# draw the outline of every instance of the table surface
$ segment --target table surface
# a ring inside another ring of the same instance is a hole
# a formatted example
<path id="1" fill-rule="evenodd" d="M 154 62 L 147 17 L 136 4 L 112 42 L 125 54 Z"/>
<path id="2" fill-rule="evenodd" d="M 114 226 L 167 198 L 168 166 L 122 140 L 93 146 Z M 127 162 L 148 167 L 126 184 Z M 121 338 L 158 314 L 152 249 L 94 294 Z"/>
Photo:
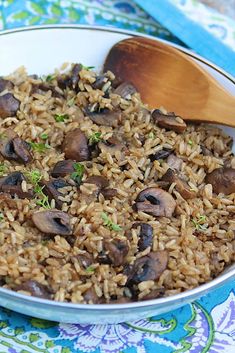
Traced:
<path id="1" fill-rule="evenodd" d="M 220 12 L 234 19 L 235 19 L 235 0 L 201 0 L 201 2 L 214 8 Z"/>

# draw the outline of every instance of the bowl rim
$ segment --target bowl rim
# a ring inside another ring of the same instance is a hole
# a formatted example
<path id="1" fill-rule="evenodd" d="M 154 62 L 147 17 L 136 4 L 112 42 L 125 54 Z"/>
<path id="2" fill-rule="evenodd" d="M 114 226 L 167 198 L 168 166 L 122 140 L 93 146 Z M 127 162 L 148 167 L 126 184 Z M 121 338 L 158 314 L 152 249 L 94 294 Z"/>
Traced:
<path id="1" fill-rule="evenodd" d="M 233 277 L 235 278 L 235 267 L 230 270 L 228 266 L 225 273 L 223 273 L 216 278 L 195 288 L 167 297 L 159 298 L 137 302 L 109 304 L 83 304 L 67 302 L 62 302 L 40 298 L 34 296 L 30 296 L 19 293 L 12 290 L 0 287 L 0 292 L 5 296 L 9 296 L 15 299 L 42 305 L 70 309 L 89 310 L 93 311 L 100 310 L 105 311 L 114 310 L 137 309 L 135 308 L 149 307 L 162 304 L 166 305 L 187 300 L 196 296 L 200 296 L 204 295 L 209 291 L 221 286 L 226 282 Z M 235 78 L 219 67 L 203 57 L 180 45 L 161 38 L 155 37 L 151 35 L 140 33 L 134 31 L 121 29 L 113 27 L 97 26 L 69 24 L 53 24 L 49 25 L 42 25 L 22 27 L 0 31 L 0 36 L 11 35 L 16 33 L 43 30 L 66 29 L 99 31 L 123 34 L 135 37 L 140 36 L 165 43 L 179 50 L 216 71 L 230 81 L 235 85 Z"/>

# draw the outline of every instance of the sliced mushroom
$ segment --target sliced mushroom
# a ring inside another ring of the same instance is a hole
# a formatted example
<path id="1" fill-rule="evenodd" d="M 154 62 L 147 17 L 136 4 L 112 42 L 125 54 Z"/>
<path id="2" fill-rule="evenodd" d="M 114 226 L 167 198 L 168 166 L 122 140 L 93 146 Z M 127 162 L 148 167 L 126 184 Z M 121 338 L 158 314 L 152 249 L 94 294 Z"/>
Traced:
<path id="1" fill-rule="evenodd" d="M 150 160 L 153 162 L 155 160 L 163 160 L 170 156 L 172 152 L 172 149 L 164 148 L 163 149 L 149 156 Z"/>
<path id="2" fill-rule="evenodd" d="M 22 163 L 26 164 L 30 162 L 31 162 L 32 158 L 29 145 L 23 140 L 11 129 L 6 129 L 1 136 L 0 141 L 0 152 L 2 156 L 9 160 L 14 160 L 20 163 Z"/>
<path id="3" fill-rule="evenodd" d="M 71 71 L 71 79 L 72 89 L 77 89 L 78 83 L 80 79 L 79 73 L 82 69 L 82 65 L 80 64 L 74 64 L 74 65 Z"/>
<path id="4" fill-rule="evenodd" d="M 132 228 L 136 228 L 139 226 L 140 226 L 139 239 L 138 243 L 138 247 L 140 251 L 144 251 L 147 248 L 152 246 L 153 240 L 153 227 L 150 225 L 146 223 L 134 223 L 132 227 Z"/>
<path id="5" fill-rule="evenodd" d="M 104 141 L 100 141 L 98 144 L 98 148 L 103 152 L 109 153 L 111 155 L 115 155 L 116 152 L 122 152 L 126 153 L 127 152 L 127 148 L 124 143 L 114 136 L 112 136 L 107 140 L 103 142 Z"/>
<path id="6" fill-rule="evenodd" d="M 64 96 L 58 87 L 56 87 L 52 84 L 46 82 L 42 82 L 42 83 L 33 84 L 32 86 L 31 93 L 32 94 L 36 93 L 42 95 L 46 92 L 51 91 L 51 93 L 52 97 L 59 98 L 64 98 Z"/>
<path id="7" fill-rule="evenodd" d="M 78 128 L 76 128 L 76 129 L 67 133 L 64 140 L 62 147 L 62 149 L 65 154 L 65 158 L 68 159 L 76 160 L 77 162 L 89 160 L 90 158 L 90 153 L 88 143 L 88 141 L 84 133 Z"/>
<path id="8" fill-rule="evenodd" d="M 176 203 L 171 194 L 159 188 L 154 187 L 150 187 L 145 189 L 138 194 L 134 208 L 138 210 L 136 211 L 141 211 L 157 217 L 161 217 L 161 216 L 170 218 L 174 212 L 176 205 Z"/>
<path id="9" fill-rule="evenodd" d="M 165 174 L 163 176 L 161 180 L 170 184 L 175 183 L 176 185 L 176 189 L 181 195 L 184 199 L 192 199 L 196 197 L 197 196 L 196 192 L 192 191 L 187 182 L 180 178 L 177 172 L 172 169 L 169 168 Z"/>
<path id="10" fill-rule="evenodd" d="M 164 128 L 168 130 L 172 130 L 178 133 L 183 133 L 187 127 L 186 123 L 184 122 L 182 118 L 177 116 L 173 113 L 164 114 L 161 110 L 157 109 L 155 109 L 152 113 L 152 117 L 154 121 L 159 127 Z"/>
<path id="11" fill-rule="evenodd" d="M 34 280 L 29 280 L 19 285 L 15 288 L 16 291 L 20 291 L 20 290 L 28 292 L 33 296 L 46 299 L 50 299 L 51 297 L 51 291 L 44 285 Z"/>
<path id="12" fill-rule="evenodd" d="M 116 238 L 117 239 L 112 239 L 111 241 L 107 240 L 104 241 L 104 247 L 107 252 L 107 254 L 109 258 L 114 266 L 121 266 L 125 261 L 126 255 L 128 254 L 129 248 L 127 241 Z"/>
<path id="13" fill-rule="evenodd" d="M 212 151 L 211 151 L 204 145 L 200 145 L 202 154 L 205 156 L 211 156 L 213 154 Z"/>
<path id="14" fill-rule="evenodd" d="M 21 172 L 12 172 L 14 173 L 10 173 L 7 177 L 0 178 L 0 192 L 7 193 L 5 194 L 9 194 L 12 196 L 16 196 L 21 199 L 27 198 L 30 199 L 33 197 L 33 192 L 31 191 L 24 192 L 22 189 L 22 181 L 26 180 L 24 176 Z"/>
<path id="15" fill-rule="evenodd" d="M 98 304 L 100 301 L 100 299 L 97 294 L 94 288 L 95 287 L 90 287 L 92 288 L 87 289 L 83 294 L 84 301 L 87 303 L 92 304 Z"/>
<path id="16" fill-rule="evenodd" d="M 1 92 L 7 89 L 8 90 L 9 90 L 13 89 L 14 85 L 11 81 L 1 78 L 0 79 L 0 92 Z"/>
<path id="17" fill-rule="evenodd" d="M 97 76 L 96 80 L 92 85 L 93 89 L 97 89 L 102 90 L 102 88 L 108 80 L 108 79 L 109 78 L 104 75 L 101 75 Z"/>
<path id="18" fill-rule="evenodd" d="M 87 252 L 85 253 L 83 253 L 76 256 L 77 259 L 82 267 L 85 269 L 90 266 L 91 266 L 94 261 L 94 260 L 91 254 Z"/>
<path id="19" fill-rule="evenodd" d="M 53 210 L 49 210 L 37 212 L 33 214 L 32 219 L 33 222 L 36 227 L 42 232 L 47 234 L 67 236 L 72 234 L 72 230 L 70 222 L 70 218 L 68 214 L 64 212 L 55 209 Z"/>
<path id="20" fill-rule="evenodd" d="M 128 277 L 128 283 L 131 283 L 136 284 L 144 281 L 151 280 L 157 280 L 165 270 L 167 267 L 168 261 L 169 255 L 168 257 L 168 252 L 164 250 L 160 250 L 155 252 L 151 252 L 147 255 L 137 259 L 134 263 L 130 273 Z"/>
<path id="21" fill-rule="evenodd" d="M 95 184 L 100 190 L 105 188 L 109 186 L 109 182 L 105 177 L 101 176 L 93 175 L 95 176 L 92 176 L 88 177 L 85 181 L 85 183 L 91 184 Z"/>
<path id="22" fill-rule="evenodd" d="M 111 127 L 116 127 L 118 126 L 120 122 L 122 117 L 122 113 L 121 110 L 110 110 L 106 108 L 104 109 L 103 109 L 98 112 L 92 112 L 86 111 L 86 112 L 89 117 L 95 124 L 100 125 Z"/>
<path id="23" fill-rule="evenodd" d="M 41 184 L 43 187 L 43 193 L 48 196 L 49 201 L 51 201 L 53 199 L 55 200 L 55 204 L 56 208 L 62 209 L 61 208 L 64 202 L 59 199 L 59 196 L 63 196 L 63 194 L 58 190 L 61 188 L 63 188 L 70 185 L 63 179 L 59 178 L 57 179 L 51 180 L 47 182 L 42 182 Z"/>
<path id="24" fill-rule="evenodd" d="M 222 167 L 224 168 L 220 168 L 216 169 L 207 175 L 205 180 L 207 184 L 211 184 L 213 188 L 213 191 L 217 194 L 222 193 L 226 195 L 233 193 L 235 193 L 235 169 L 228 167 Z"/>
<path id="25" fill-rule="evenodd" d="M 165 289 L 164 287 L 160 287 L 160 288 L 153 289 L 150 293 L 141 298 L 141 300 L 150 300 L 158 298 L 163 297 L 165 293 Z"/>
<path id="26" fill-rule="evenodd" d="M 122 82 L 113 92 L 113 93 L 118 95 L 125 99 L 130 99 L 133 94 L 137 92 L 136 88 L 130 83 L 128 82 Z"/>
<path id="27" fill-rule="evenodd" d="M 178 157 L 172 153 L 172 154 L 169 155 L 166 161 L 168 165 L 171 169 L 174 169 L 180 171 L 182 167 L 183 162 L 181 158 Z"/>
<path id="28" fill-rule="evenodd" d="M 60 161 L 55 164 L 51 173 L 51 176 L 55 178 L 61 177 L 65 177 L 65 176 L 74 172 L 74 161 L 70 160 L 64 160 Z"/>
<path id="29" fill-rule="evenodd" d="M 106 188 L 101 190 L 101 194 L 103 195 L 106 200 L 110 200 L 114 197 L 117 196 L 118 193 L 116 189 L 112 188 Z"/>
<path id="30" fill-rule="evenodd" d="M 1 96 L 0 97 L 0 118 L 3 118 L 15 116 L 20 107 L 20 103 L 18 99 L 16 99 L 12 93 L 7 93 Z"/>

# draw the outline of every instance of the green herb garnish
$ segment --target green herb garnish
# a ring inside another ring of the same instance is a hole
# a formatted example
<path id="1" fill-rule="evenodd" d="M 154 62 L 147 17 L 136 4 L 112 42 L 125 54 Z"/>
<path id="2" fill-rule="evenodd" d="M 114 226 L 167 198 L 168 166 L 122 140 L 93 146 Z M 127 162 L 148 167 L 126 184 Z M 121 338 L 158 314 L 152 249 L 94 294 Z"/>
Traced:
<path id="1" fill-rule="evenodd" d="M 209 225 L 205 224 L 206 220 L 207 219 L 205 215 L 201 215 L 201 216 L 192 219 L 192 224 L 194 225 L 195 229 L 201 231 L 199 230 L 204 231 L 205 231 Z"/>
<path id="2" fill-rule="evenodd" d="M 4 216 L 3 213 L 0 213 L 0 222 L 4 220 Z"/>
<path id="3" fill-rule="evenodd" d="M 42 178 L 42 177 L 41 173 L 37 170 L 33 170 L 29 172 L 27 170 L 25 173 L 26 177 L 28 178 L 31 184 L 33 184 L 34 187 L 38 186 L 38 184 Z"/>
<path id="4" fill-rule="evenodd" d="M 68 119 L 69 119 L 69 115 L 67 114 L 55 114 L 55 116 L 54 117 L 56 122 L 63 122 Z"/>
<path id="5" fill-rule="evenodd" d="M 50 203 L 48 199 L 48 195 L 47 197 L 46 195 L 42 193 L 41 196 L 42 194 L 42 198 L 37 200 L 36 204 L 46 209 L 50 209 L 51 207 Z"/>
<path id="6" fill-rule="evenodd" d="M 193 142 L 190 138 L 190 140 L 188 140 L 188 144 L 192 146 L 193 146 Z"/>
<path id="7" fill-rule="evenodd" d="M 36 204 L 46 209 L 50 209 L 51 207 L 50 203 L 47 196 L 43 193 L 44 186 L 39 185 L 40 181 L 41 181 L 42 177 L 41 173 L 37 170 L 33 170 L 29 172 L 25 172 L 26 177 L 27 177 L 30 182 L 34 187 L 34 189 L 33 189 L 36 195 L 35 201 L 36 199 Z"/>
<path id="8" fill-rule="evenodd" d="M 53 81 L 56 77 L 56 75 L 52 74 L 48 74 L 50 75 L 44 76 L 43 75 L 42 80 L 48 82 L 49 82 Z"/>
<path id="9" fill-rule="evenodd" d="M 90 71 L 88 70 L 91 70 L 95 68 L 95 66 L 86 66 L 82 64 L 81 63 L 82 69 Z"/>
<path id="10" fill-rule="evenodd" d="M 103 221 L 103 225 L 107 227 L 111 230 L 118 231 L 122 231 L 122 227 L 121 227 L 117 224 L 114 223 L 108 216 L 105 212 L 102 212 L 101 215 Z"/>
<path id="11" fill-rule="evenodd" d="M 43 133 L 40 135 L 41 139 L 45 140 L 48 139 L 48 134 L 47 133 Z"/>
<path id="12" fill-rule="evenodd" d="M 0 163 L 0 176 L 1 176 L 6 172 L 6 168 L 7 169 L 5 164 L 4 163 Z"/>
<path id="13" fill-rule="evenodd" d="M 148 136 L 149 138 L 154 139 L 155 137 L 155 133 L 151 131 Z"/>
<path id="14" fill-rule="evenodd" d="M 93 266 L 90 266 L 88 267 L 84 270 L 88 273 L 93 273 L 95 269 L 94 268 Z"/>
<path id="15" fill-rule="evenodd" d="M 102 137 L 101 139 L 101 132 L 96 132 L 92 134 L 89 138 L 89 143 L 90 145 L 98 143 L 100 140 L 101 142 Z"/>
<path id="16" fill-rule="evenodd" d="M 44 153 L 46 150 L 51 148 L 51 146 L 45 143 L 46 144 L 42 143 L 29 142 L 30 145 L 32 149 L 40 153 Z"/>
<path id="17" fill-rule="evenodd" d="M 81 163 L 75 163 L 74 162 L 73 167 L 75 171 L 70 175 L 71 179 L 72 179 L 79 184 L 80 184 L 81 181 L 84 173 L 85 168 L 84 167 Z"/>

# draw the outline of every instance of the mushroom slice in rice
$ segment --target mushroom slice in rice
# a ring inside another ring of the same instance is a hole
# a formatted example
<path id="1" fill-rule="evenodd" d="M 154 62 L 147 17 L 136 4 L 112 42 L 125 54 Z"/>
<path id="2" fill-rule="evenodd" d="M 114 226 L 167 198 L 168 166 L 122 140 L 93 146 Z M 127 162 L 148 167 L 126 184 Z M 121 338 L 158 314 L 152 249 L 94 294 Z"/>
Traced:
<path id="1" fill-rule="evenodd" d="M 159 127 L 164 128 L 168 130 L 172 130 L 178 133 L 182 133 L 186 130 L 187 126 L 185 122 L 184 122 L 182 118 L 178 117 L 173 113 L 169 113 L 165 114 L 160 110 L 159 109 L 155 109 L 152 113 L 152 117 L 154 121 Z"/>
<path id="2" fill-rule="evenodd" d="M 3 118 L 15 116 L 20 106 L 20 101 L 14 97 L 15 96 L 11 93 L 7 93 L 1 96 L 0 97 L 0 118 L 5 119 Z"/>
<path id="3" fill-rule="evenodd" d="M 113 92 L 113 93 L 118 95 L 125 99 L 130 99 L 133 94 L 137 92 L 136 88 L 131 83 L 127 82 L 122 82 Z"/>
<path id="4" fill-rule="evenodd" d="M 116 238 L 116 239 L 109 240 L 105 240 L 104 243 L 104 247 L 107 252 L 107 254 L 109 258 L 114 266 L 119 266 L 123 264 L 124 264 L 126 256 L 127 256 L 129 250 L 129 246 L 127 242 L 127 241 Z"/>
<path id="5" fill-rule="evenodd" d="M 98 125 L 112 127 L 116 127 L 118 126 L 120 122 L 122 117 L 122 113 L 121 110 L 110 110 L 106 108 L 104 109 L 103 109 L 98 112 L 90 112 L 87 110 L 86 112 L 89 117 L 94 123 Z"/>
<path id="6" fill-rule="evenodd" d="M 174 199 L 171 195 L 171 194 L 159 188 L 155 187 L 151 187 L 145 189 L 138 194 L 134 207 L 137 211 L 141 211 L 157 217 L 166 217 L 170 218 L 173 214 L 176 206 L 176 203 Z"/>
<path id="7" fill-rule="evenodd" d="M 140 231 L 138 236 L 139 238 L 138 243 L 138 247 L 140 251 L 144 251 L 147 248 L 152 246 L 153 240 L 153 228 L 150 224 L 144 223 L 134 223 L 131 228 L 135 228 L 140 227 Z"/>
<path id="8" fill-rule="evenodd" d="M 177 191 L 179 192 L 184 199 L 192 199 L 196 197 L 197 195 L 197 193 L 192 190 L 187 183 L 187 182 L 180 178 L 176 171 L 173 171 L 175 170 L 169 168 L 165 174 L 163 176 L 161 180 L 170 184 L 175 183 Z"/>
<path id="9" fill-rule="evenodd" d="M 228 167 L 224 167 L 222 168 L 218 168 L 213 171 L 206 176 L 206 183 L 211 184 L 213 188 L 213 191 L 217 194 L 222 193 L 226 195 L 228 195 L 232 193 L 235 193 L 235 169 L 233 168 Z"/>
<path id="10" fill-rule="evenodd" d="M 59 178 L 57 179 L 49 180 L 49 181 L 41 183 L 43 187 L 43 193 L 48 196 L 49 201 L 51 201 L 53 199 L 55 200 L 55 204 L 57 208 L 61 209 L 62 205 L 63 205 L 63 201 L 60 200 L 59 197 L 64 195 L 58 190 L 60 189 L 69 186 L 69 184 L 63 179 Z"/>
<path id="11" fill-rule="evenodd" d="M 22 182 L 26 180 L 24 176 L 21 172 L 13 172 L 8 175 L 8 176 L 0 178 L 0 192 L 4 193 L 9 194 L 14 197 L 15 196 L 16 196 L 21 199 L 26 199 L 24 198 L 32 199 L 33 197 L 33 192 L 31 191 L 23 191 L 22 186 Z"/>
<path id="12" fill-rule="evenodd" d="M 17 135 L 14 130 L 10 129 L 8 129 L 4 131 L 0 137 L 0 152 L 5 159 L 18 161 L 17 162 L 26 164 L 32 161 L 32 156 L 30 152 L 30 148 L 28 144 Z"/>
<path id="13" fill-rule="evenodd" d="M 137 284 L 144 281 L 151 280 L 157 280 L 167 267 L 168 261 L 169 256 L 167 251 L 163 250 L 158 250 L 160 251 L 151 252 L 147 255 L 137 259 L 134 263 L 132 269 L 131 267 L 130 273 L 128 277 L 128 282 L 130 283 Z"/>
<path id="14" fill-rule="evenodd" d="M 67 236 L 72 234 L 72 228 L 70 222 L 70 218 L 68 214 L 64 212 L 55 209 L 53 210 L 47 210 L 34 213 L 32 217 L 32 220 L 35 226 L 42 232 L 47 234 L 56 235 Z"/>
<path id="15" fill-rule="evenodd" d="M 19 285 L 15 288 L 18 291 L 24 291 L 28 292 L 32 295 L 36 297 L 47 299 L 50 299 L 51 297 L 51 293 L 46 286 L 34 280 L 29 280 Z"/>
<path id="16" fill-rule="evenodd" d="M 65 176 L 74 172 L 74 163 L 76 163 L 72 160 L 64 160 L 57 162 L 54 166 L 52 171 L 51 172 L 51 176 L 55 178 L 61 177 L 65 177 Z"/>
<path id="17" fill-rule="evenodd" d="M 11 81 L 1 78 L 0 79 L 0 92 L 4 91 L 5 90 L 9 90 L 13 89 L 14 85 Z"/>
<path id="18" fill-rule="evenodd" d="M 71 159 L 77 161 L 77 162 L 89 160 L 90 158 L 90 153 L 88 143 L 88 141 L 84 133 L 78 128 L 76 128 L 76 129 L 67 133 L 64 140 L 62 147 L 62 151 L 64 152 L 66 160 L 67 159 Z"/>

